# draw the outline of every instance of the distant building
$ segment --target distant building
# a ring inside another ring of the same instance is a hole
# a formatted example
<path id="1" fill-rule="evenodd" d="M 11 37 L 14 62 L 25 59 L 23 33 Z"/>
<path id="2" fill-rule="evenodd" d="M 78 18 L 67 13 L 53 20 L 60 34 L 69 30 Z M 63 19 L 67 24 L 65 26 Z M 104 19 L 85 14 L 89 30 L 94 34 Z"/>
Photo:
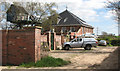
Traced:
<path id="1" fill-rule="evenodd" d="M 58 15 L 61 17 L 59 17 L 58 24 L 54 25 L 56 34 L 61 34 L 61 33 L 65 35 L 67 35 L 69 33 L 71 36 L 72 39 L 74 35 L 76 37 L 79 36 L 80 36 L 87 33 L 93 34 L 93 31 L 94 27 L 91 27 L 93 26 L 87 24 L 86 22 L 75 15 L 69 11 L 67 10 L 66 10 Z"/>
<path id="2" fill-rule="evenodd" d="M 6 13 L 7 13 L 7 21 L 13 22 L 19 20 L 28 20 L 29 18 L 29 14 L 28 13 L 23 7 L 14 5 L 15 4 L 12 4 L 9 9 L 8 9 Z"/>

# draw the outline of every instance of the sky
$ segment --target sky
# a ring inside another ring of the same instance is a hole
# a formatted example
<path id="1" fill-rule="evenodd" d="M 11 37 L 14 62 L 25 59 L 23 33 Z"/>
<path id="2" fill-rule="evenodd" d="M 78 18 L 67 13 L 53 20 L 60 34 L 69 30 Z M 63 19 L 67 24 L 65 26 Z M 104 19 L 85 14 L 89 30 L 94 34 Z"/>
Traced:
<path id="1" fill-rule="evenodd" d="M 46 2 L 51 3 L 49 2 L 54 2 L 59 6 L 56 8 L 52 8 L 56 10 L 57 10 L 58 13 L 60 13 L 66 10 L 66 6 L 67 6 L 67 10 L 71 12 L 88 23 L 89 24 L 93 26 L 94 28 L 94 32 L 96 35 L 97 31 L 97 26 L 98 28 L 98 34 L 100 35 L 103 31 L 108 33 L 112 33 L 113 34 L 118 35 L 118 31 L 117 22 L 115 21 L 113 16 L 115 15 L 111 12 L 113 11 L 111 11 L 106 8 L 105 9 L 106 3 L 107 1 L 111 1 L 113 0 L 25 0 L 25 2 L 29 1 L 30 3 L 30 1 L 35 2 L 44 2 L 44 3 Z M 14 1 L 19 1 L 17 0 L 5 0 L 11 3 Z M 23 0 L 18 0 L 21 1 Z"/>

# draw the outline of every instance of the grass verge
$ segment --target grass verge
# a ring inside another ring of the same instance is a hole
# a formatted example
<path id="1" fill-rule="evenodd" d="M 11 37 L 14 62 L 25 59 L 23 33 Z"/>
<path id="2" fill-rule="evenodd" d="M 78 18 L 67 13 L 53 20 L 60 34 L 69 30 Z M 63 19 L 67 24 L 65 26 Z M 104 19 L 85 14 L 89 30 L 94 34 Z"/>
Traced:
<path id="1" fill-rule="evenodd" d="M 34 62 L 26 63 L 21 64 L 20 67 L 56 67 L 66 65 L 70 63 L 70 61 L 64 61 L 63 59 L 59 58 L 55 58 L 48 56 L 46 57 L 45 57 L 35 63 Z"/>

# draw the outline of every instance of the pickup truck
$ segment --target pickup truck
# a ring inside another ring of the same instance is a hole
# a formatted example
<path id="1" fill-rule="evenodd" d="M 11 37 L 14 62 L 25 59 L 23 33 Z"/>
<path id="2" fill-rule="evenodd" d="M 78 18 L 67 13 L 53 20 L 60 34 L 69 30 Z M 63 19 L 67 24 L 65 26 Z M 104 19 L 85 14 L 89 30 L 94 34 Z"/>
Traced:
<path id="1" fill-rule="evenodd" d="M 63 45 L 63 49 L 68 50 L 70 49 L 68 48 L 84 48 L 86 50 L 91 50 L 91 47 L 96 47 L 98 45 L 98 41 L 96 39 L 92 38 L 76 38 L 74 39 L 69 42 L 65 42 Z"/>

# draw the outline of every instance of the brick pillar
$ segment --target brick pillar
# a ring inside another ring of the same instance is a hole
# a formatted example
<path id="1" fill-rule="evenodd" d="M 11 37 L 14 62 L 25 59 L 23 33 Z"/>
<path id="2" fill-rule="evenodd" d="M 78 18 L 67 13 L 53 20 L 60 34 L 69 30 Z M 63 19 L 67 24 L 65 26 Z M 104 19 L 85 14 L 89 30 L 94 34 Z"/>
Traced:
<path id="1" fill-rule="evenodd" d="M 40 53 L 41 40 L 41 28 L 35 28 L 35 62 L 39 60 L 40 60 L 41 56 L 40 55 L 41 51 Z"/>

